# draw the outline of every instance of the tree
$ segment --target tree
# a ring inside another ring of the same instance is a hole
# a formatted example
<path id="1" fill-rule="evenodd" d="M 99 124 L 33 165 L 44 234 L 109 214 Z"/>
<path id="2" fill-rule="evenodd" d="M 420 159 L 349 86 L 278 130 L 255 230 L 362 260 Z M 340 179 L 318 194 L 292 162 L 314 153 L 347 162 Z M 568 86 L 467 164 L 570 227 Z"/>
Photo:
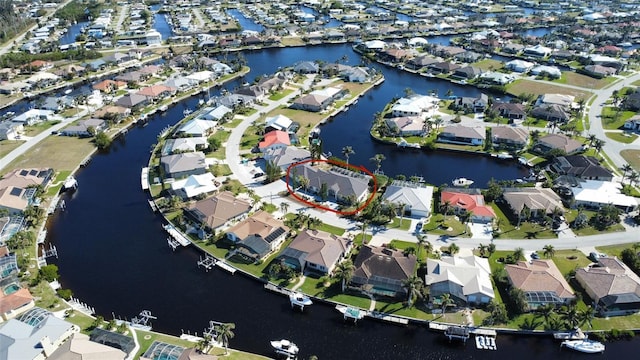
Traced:
<path id="1" fill-rule="evenodd" d="M 369 224 L 369 222 L 368 220 L 363 218 L 361 221 L 361 223 L 357 225 L 358 228 L 362 230 L 362 242 L 363 244 L 366 243 L 366 230 Z"/>
<path id="2" fill-rule="evenodd" d="M 620 168 L 623 172 L 623 176 L 621 182 L 624 182 L 625 179 L 628 173 L 629 173 L 633 170 L 632 166 L 627 163 L 626 163 Z"/>
<path id="3" fill-rule="evenodd" d="M 349 162 L 350 155 L 355 154 L 355 152 L 351 146 L 346 146 L 342 148 L 342 153 L 346 160 L 346 163 L 348 166 Z"/>
<path id="4" fill-rule="evenodd" d="M 543 317 L 545 323 L 548 327 L 551 318 L 555 313 L 555 307 L 553 304 L 547 303 L 547 304 L 540 306 L 536 309 L 536 312 Z"/>
<path id="5" fill-rule="evenodd" d="M 370 158 L 370 159 L 376 166 L 375 174 L 376 174 L 380 173 L 381 163 L 387 158 L 382 154 L 377 154 Z"/>
<path id="6" fill-rule="evenodd" d="M 218 150 L 222 145 L 222 140 L 214 136 L 209 138 L 208 137 L 208 142 L 210 151 L 214 152 Z"/>
<path id="7" fill-rule="evenodd" d="M 352 260 L 345 260 L 338 264 L 334 270 L 334 274 L 341 282 L 341 289 L 344 293 L 346 285 L 351 281 L 354 272 L 355 271 L 355 267 L 351 261 Z"/>
<path id="8" fill-rule="evenodd" d="M 402 227 L 402 225 L 405 213 L 406 206 L 407 204 L 401 202 L 397 204 L 399 209 L 400 215 L 400 227 Z"/>
<path id="9" fill-rule="evenodd" d="M 578 314 L 579 324 L 583 327 L 586 323 L 591 329 L 592 327 L 592 322 L 595 317 L 596 312 L 594 308 L 588 305 L 585 309 L 581 310 L 579 310 Z"/>
<path id="10" fill-rule="evenodd" d="M 552 258 L 555 254 L 555 250 L 553 245 L 549 244 L 543 247 L 543 255 L 547 258 Z"/>
<path id="11" fill-rule="evenodd" d="M 422 297 L 422 288 L 424 284 L 421 278 L 415 275 L 403 280 L 402 285 L 407 291 L 408 298 L 407 302 L 409 309 L 412 305 L 414 298 L 418 298 Z"/>
<path id="12" fill-rule="evenodd" d="M 449 252 L 451 256 L 455 255 L 456 254 L 460 251 L 460 249 L 458 245 L 454 243 L 452 243 L 449 247 Z"/>
<path id="13" fill-rule="evenodd" d="M 527 303 L 525 294 L 523 290 L 514 286 L 509 290 L 509 297 L 513 303 L 516 311 L 521 314 L 526 312 L 528 308 L 528 303 Z"/>
<path id="14" fill-rule="evenodd" d="M 576 306 L 574 305 L 570 305 L 564 309 L 561 316 L 563 321 L 564 321 L 568 328 L 572 329 L 576 328 L 579 324 L 580 322 L 579 313 Z"/>
<path id="15" fill-rule="evenodd" d="M 22 230 L 14 234 L 7 242 L 7 246 L 12 250 L 21 250 L 26 248 L 32 246 L 35 241 L 35 234 L 31 231 Z"/>
<path id="16" fill-rule="evenodd" d="M 270 160 L 266 162 L 265 170 L 266 172 L 266 183 L 270 183 L 279 179 L 282 177 L 282 169 L 271 160 Z"/>
<path id="17" fill-rule="evenodd" d="M 489 257 L 491 257 L 494 252 L 495 254 L 496 249 L 496 245 L 492 242 L 487 246 L 487 250 L 489 254 Z"/>
<path id="18" fill-rule="evenodd" d="M 524 249 L 520 247 L 517 247 L 512 254 L 512 256 L 515 262 L 516 262 L 524 258 Z"/>
<path id="19" fill-rule="evenodd" d="M 233 331 L 235 328 L 235 323 L 224 323 L 216 326 L 217 338 L 221 340 L 225 349 L 225 355 L 228 354 L 228 346 L 229 340 L 233 338 L 235 335 Z"/>
<path id="20" fill-rule="evenodd" d="M 447 307 L 454 305 L 454 302 L 450 294 L 446 293 L 440 296 L 440 298 L 442 314 L 445 314 Z"/>
<path id="21" fill-rule="evenodd" d="M 58 274 L 58 268 L 55 264 L 52 264 L 41 267 L 39 270 L 38 277 L 48 282 L 51 282 L 57 279 L 59 275 Z"/>
<path id="22" fill-rule="evenodd" d="M 104 132 L 100 132 L 95 135 L 95 136 L 93 140 L 98 149 L 103 149 L 107 148 L 110 144 L 111 142 L 111 138 Z"/>
<path id="23" fill-rule="evenodd" d="M 280 204 L 280 209 L 284 216 L 285 213 L 286 214 L 290 206 L 288 202 L 284 201 Z"/>
<path id="24" fill-rule="evenodd" d="M 482 244 L 483 243 L 479 243 L 478 248 L 479 253 L 481 257 L 485 257 L 487 250 L 487 246 Z"/>

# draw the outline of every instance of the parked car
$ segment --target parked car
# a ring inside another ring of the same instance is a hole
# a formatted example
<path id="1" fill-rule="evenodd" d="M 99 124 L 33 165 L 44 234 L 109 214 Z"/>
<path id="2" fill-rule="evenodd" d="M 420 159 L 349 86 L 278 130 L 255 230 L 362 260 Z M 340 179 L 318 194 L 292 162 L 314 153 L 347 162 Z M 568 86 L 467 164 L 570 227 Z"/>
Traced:
<path id="1" fill-rule="evenodd" d="M 531 258 L 534 259 L 539 259 L 540 257 L 538 253 L 536 252 L 532 252 L 531 254 Z"/>
<path id="2" fill-rule="evenodd" d="M 253 178 L 258 178 L 264 176 L 264 173 L 260 172 L 259 172 L 255 174 L 254 173 Z"/>

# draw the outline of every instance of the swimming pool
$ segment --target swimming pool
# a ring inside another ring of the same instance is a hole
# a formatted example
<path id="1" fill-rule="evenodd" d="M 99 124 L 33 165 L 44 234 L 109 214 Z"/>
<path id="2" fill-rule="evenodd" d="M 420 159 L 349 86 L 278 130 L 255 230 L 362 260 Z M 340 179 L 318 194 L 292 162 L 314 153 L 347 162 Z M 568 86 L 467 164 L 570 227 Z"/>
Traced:
<path id="1" fill-rule="evenodd" d="M 3 289 L 4 294 L 7 295 L 14 293 L 20 289 L 20 286 L 14 283 L 7 286 Z"/>

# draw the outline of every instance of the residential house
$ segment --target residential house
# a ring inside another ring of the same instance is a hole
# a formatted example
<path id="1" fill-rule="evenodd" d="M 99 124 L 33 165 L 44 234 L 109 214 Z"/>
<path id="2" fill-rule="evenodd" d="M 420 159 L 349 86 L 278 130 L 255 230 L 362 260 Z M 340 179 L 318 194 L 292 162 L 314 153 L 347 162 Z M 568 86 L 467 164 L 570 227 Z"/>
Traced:
<path id="1" fill-rule="evenodd" d="M 200 118 L 193 118 L 184 124 L 178 129 L 177 133 L 185 136 L 200 137 L 206 137 L 214 133 L 217 125 L 216 121 L 207 120 Z"/>
<path id="2" fill-rule="evenodd" d="M 543 94 L 538 97 L 535 104 L 536 106 L 545 105 L 558 105 L 568 110 L 574 107 L 575 103 L 575 96 L 563 94 Z"/>
<path id="3" fill-rule="evenodd" d="M 184 199 L 190 199 L 205 194 L 212 193 L 218 189 L 218 187 L 215 183 L 215 176 L 210 172 L 205 172 L 207 173 L 196 175 L 190 175 L 183 179 L 175 181 L 171 183 L 171 190 L 177 195 Z"/>
<path id="4" fill-rule="evenodd" d="M 488 260 L 489 259 L 471 255 L 469 256 L 444 256 L 439 259 L 427 259 L 427 271 L 425 277 L 425 285 L 428 285 L 430 290 L 429 296 L 432 302 L 438 302 L 443 295 L 448 294 L 457 306 L 466 306 L 474 304 L 487 304 L 496 297 L 493 288 L 491 280 L 491 271 Z"/>
<path id="5" fill-rule="evenodd" d="M 454 57 L 457 61 L 465 63 L 474 63 L 483 59 L 484 55 L 481 54 L 473 51 L 465 51 L 465 52 L 455 55 Z M 474 67 L 474 69 L 478 70 L 480 69 L 478 69 Z"/>
<path id="6" fill-rule="evenodd" d="M 326 109 L 332 104 L 334 100 L 331 96 L 310 93 L 299 97 L 292 102 L 291 108 L 314 112 L 318 112 L 322 111 Z"/>
<path id="7" fill-rule="evenodd" d="M 127 84 L 126 82 L 122 81 L 116 81 L 107 79 L 102 81 L 101 81 L 93 85 L 92 84 L 92 89 L 101 91 L 101 92 L 109 94 L 118 90 L 126 88 Z"/>
<path id="8" fill-rule="evenodd" d="M 578 141 L 574 140 L 563 134 L 548 134 L 538 139 L 538 141 L 534 144 L 533 149 L 536 152 L 544 154 L 552 150 L 556 149 L 562 152 L 567 155 L 572 155 L 580 152 L 584 150 L 584 144 Z"/>
<path id="9" fill-rule="evenodd" d="M 251 211 L 252 207 L 250 202 L 236 196 L 232 193 L 228 191 L 224 191 L 216 195 L 196 202 L 185 209 L 185 215 L 193 221 L 204 226 L 208 232 L 212 232 L 222 228 L 231 222 L 242 219 Z"/>
<path id="10" fill-rule="evenodd" d="M 294 183 L 297 181 L 296 177 L 300 176 L 309 180 L 309 184 L 307 190 L 320 195 L 324 186 L 327 190 L 327 200 L 333 199 L 337 202 L 354 203 L 364 201 L 369 192 L 369 177 L 365 175 L 342 169 L 341 171 L 327 170 L 319 166 L 312 166 L 309 162 L 293 168 L 296 173 L 291 177 Z"/>
<path id="11" fill-rule="evenodd" d="M 640 110 L 640 90 L 636 89 L 636 91 L 627 94 L 624 98 L 622 102 L 623 107 L 627 109 L 635 111 Z"/>
<path id="12" fill-rule="evenodd" d="M 41 169 L 35 168 L 33 169 L 17 169 L 5 175 L 0 181 L 0 209 L 6 209 L 12 215 L 19 214 L 36 201 L 34 197 L 36 191 L 35 186 L 41 186 L 45 189 L 53 175 L 53 169 Z"/>
<path id="13" fill-rule="evenodd" d="M 343 69 L 339 74 L 341 78 L 347 81 L 352 82 L 363 83 L 368 82 L 372 80 L 372 72 L 370 68 L 364 67 L 350 67 L 347 69 Z"/>
<path id="14" fill-rule="evenodd" d="M 229 240 L 236 244 L 237 252 L 242 256 L 255 260 L 263 259 L 268 255 L 278 250 L 286 238 L 290 230 L 281 220 L 275 218 L 270 214 L 264 211 L 258 211 L 253 215 L 228 229 L 226 235 Z"/>
<path id="15" fill-rule="evenodd" d="M 330 233 L 318 230 L 306 229 L 301 231 L 285 249 L 280 254 L 277 259 L 282 261 L 296 271 L 303 273 L 307 271 L 311 271 L 326 275 L 331 274 L 336 266 L 347 257 L 353 247 L 353 241 L 344 237 L 340 237 Z"/>
<path id="16" fill-rule="evenodd" d="M 319 64 L 313 61 L 301 61 L 295 64 L 294 63 L 293 71 L 297 73 L 304 74 L 317 74 L 320 70 Z"/>
<path id="17" fill-rule="evenodd" d="M 146 74 L 139 71 L 131 71 L 121 74 L 117 75 L 114 79 L 115 80 L 124 82 L 128 84 L 131 83 L 139 83 L 149 78 L 151 76 L 148 74 Z"/>
<path id="18" fill-rule="evenodd" d="M 405 65 L 407 67 L 416 70 L 428 67 L 430 65 L 439 62 L 439 60 L 435 58 L 430 55 L 422 55 L 415 57 L 408 60 Z"/>
<path id="19" fill-rule="evenodd" d="M 456 108 L 476 113 L 482 112 L 487 108 L 489 100 L 488 96 L 483 93 L 476 97 L 459 97 L 453 101 Z"/>
<path id="20" fill-rule="evenodd" d="M 452 78 L 459 79 L 467 81 L 468 80 L 473 80 L 477 78 L 482 74 L 482 70 L 479 68 L 472 66 L 467 66 L 456 69 L 451 76 Z"/>
<path id="21" fill-rule="evenodd" d="M 244 86 L 236 90 L 234 94 L 249 96 L 255 99 L 256 101 L 261 102 L 266 98 L 269 93 L 267 90 L 262 87 L 255 85 L 251 85 L 249 86 Z"/>
<path id="22" fill-rule="evenodd" d="M 84 120 L 78 121 L 77 125 L 71 125 L 61 130 L 59 134 L 67 136 L 90 137 L 98 133 L 105 131 L 108 127 L 108 122 L 102 119 L 91 118 L 91 119 Z"/>
<path id="23" fill-rule="evenodd" d="M 584 71 L 588 74 L 601 78 L 611 76 L 616 74 L 617 73 L 617 69 L 612 67 L 608 67 L 600 65 L 588 65 L 584 67 Z"/>
<path id="24" fill-rule="evenodd" d="M 199 117 L 206 120 L 220 121 L 233 114 L 233 110 L 230 108 L 223 105 L 219 105 L 218 107 L 212 108 L 203 109 L 202 113 Z"/>
<path id="25" fill-rule="evenodd" d="M 127 353 L 120 349 L 115 347 L 101 344 L 90 340 L 89 336 L 82 333 L 74 333 L 70 339 L 65 342 L 46 359 L 51 360 L 88 359 L 97 359 L 123 360 L 127 357 Z"/>
<path id="26" fill-rule="evenodd" d="M 264 139 L 258 144 L 258 148 L 260 152 L 264 152 L 268 149 L 279 148 L 285 148 L 291 144 L 290 137 L 288 133 L 283 131 L 276 130 L 267 133 L 264 135 Z"/>
<path id="27" fill-rule="evenodd" d="M 390 48 L 383 51 L 378 54 L 378 55 L 381 60 L 386 61 L 392 63 L 403 63 L 406 58 L 408 57 L 409 53 L 407 50 L 395 48 Z"/>
<path id="28" fill-rule="evenodd" d="M 634 115 L 626 121 L 623 127 L 626 130 L 636 131 L 636 132 L 640 130 L 640 115 Z"/>
<path id="29" fill-rule="evenodd" d="M 160 84 L 148 86 L 139 90 L 136 94 L 144 96 L 148 98 L 152 102 L 156 102 L 165 98 L 175 95 L 178 89 L 172 87 Z"/>
<path id="30" fill-rule="evenodd" d="M 576 297 L 575 293 L 553 261 L 549 259 L 542 259 L 536 260 L 534 259 L 529 262 L 525 261 L 520 261 L 516 264 L 509 264 L 505 265 L 505 269 L 510 285 L 523 291 L 529 310 L 533 310 L 550 304 L 557 307 L 571 303 Z"/>
<path id="31" fill-rule="evenodd" d="M 11 121 L 16 123 L 20 123 L 26 126 L 34 125 L 41 122 L 50 120 L 54 116 L 54 112 L 50 110 L 34 109 L 29 109 L 29 110 L 12 118 Z"/>
<path id="32" fill-rule="evenodd" d="M 617 258 L 613 257 L 600 257 L 596 264 L 592 264 L 584 268 L 577 269 L 575 275 L 576 279 L 593 301 L 596 309 L 603 316 L 614 316 L 632 314 L 636 313 L 640 311 L 640 277 L 636 274 L 625 264 Z"/>
<path id="33" fill-rule="evenodd" d="M 527 114 L 524 105 L 519 103 L 495 102 L 492 105 L 491 110 L 503 117 L 512 120 L 522 120 L 526 118 Z"/>
<path id="34" fill-rule="evenodd" d="M 521 73 L 525 73 L 529 71 L 536 64 L 522 60 L 516 59 L 505 63 L 505 68 L 515 72 Z"/>
<path id="35" fill-rule="evenodd" d="M 294 128 L 294 123 L 291 119 L 286 116 L 281 114 L 278 114 L 273 116 L 265 118 L 265 133 L 267 133 L 275 130 L 290 133 L 292 128 Z"/>
<path id="36" fill-rule="evenodd" d="M 128 94 L 123 96 L 115 102 L 115 105 L 120 106 L 131 109 L 134 111 L 146 106 L 149 102 L 148 98 L 145 96 L 133 93 L 135 94 Z"/>
<path id="37" fill-rule="evenodd" d="M 97 118 L 113 121 L 114 123 L 118 123 L 122 121 L 126 117 L 131 115 L 131 109 L 125 107 L 114 105 L 108 105 L 96 110 L 92 115 Z"/>
<path id="38" fill-rule="evenodd" d="M 406 116 L 402 117 L 385 118 L 385 123 L 390 132 L 398 136 L 424 136 L 428 131 L 429 127 L 427 121 L 421 117 L 417 116 Z"/>
<path id="39" fill-rule="evenodd" d="M 452 62 L 445 61 L 443 62 L 439 62 L 428 65 L 427 67 L 431 73 L 440 74 L 450 74 L 460 68 L 462 67 Z"/>
<path id="40" fill-rule="evenodd" d="M 398 212 L 403 216 L 407 215 L 416 218 L 429 218 L 431 214 L 432 201 L 434 188 L 425 184 L 394 180 L 386 189 L 383 195 L 383 200 L 398 207 Z"/>
<path id="41" fill-rule="evenodd" d="M 620 209 L 626 213 L 636 210 L 638 207 L 638 202 L 636 198 L 626 195 L 622 193 L 622 185 L 618 182 L 595 180 L 583 180 L 578 182 L 577 186 L 570 187 L 574 202 L 572 206 L 579 207 L 585 207 L 583 208 L 598 210 L 607 205 L 612 205 Z"/>
<path id="42" fill-rule="evenodd" d="M 429 112 L 435 111 L 438 108 L 439 98 L 428 96 L 415 94 L 411 96 L 399 99 L 391 108 L 391 115 L 394 117 L 419 116 L 425 118 Z"/>
<path id="43" fill-rule="evenodd" d="M 499 72 L 484 72 L 480 77 L 481 80 L 486 83 L 500 85 L 506 85 L 516 80 L 513 75 Z"/>
<path id="44" fill-rule="evenodd" d="M 613 178 L 613 173 L 601 165 L 597 159 L 591 156 L 577 155 L 573 155 L 569 156 L 561 156 L 553 158 L 550 167 L 555 172 L 559 175 L 570 175 L 585 180 L 592 180 L 611 181 Z"/>
<path id="45" fill-rule="evenodd" d="M 185 92 L 193 88 L 195 84 L 195 82 L 183 76 L 179 75 L 170 78 L 165 81 L 164 80 L 164 85 L 174 88 L 181 92 Z"/>
<path id="46" fill-rule="evenodd" d="M 440 207 L 450 207 L 454 212 L 456 214 L 460 215 L 466 212 L 466 213 L 470 214 L 471 222 L 476 223 L 490 223 L 497 217 L 492 207 L 488 205 L 486 205 L 484 197 L 479 191 L 456 191 L 442 190 L 440 197 Z"/>
<path id="47" fill-rule="evenodd" d="M 525 56 L 539 58 L 543 58 L 548 56 L 552 53 L 553 49 L 537 44 L 537 45 L 530 47 L 526 47 L 523 51 L 523 55 Z"/>
<path id="48" fill-rule="evenodd" d="M 560 198 L 551 188 L 510 188 L 504 189 L 503 198 L 514 214 L 518 219 L 539 218 L 550 215 L 555 211 L 559 211 L 564 214 L 564 209 Z"/>
<path id="49" fill-rule="evenodd" d="M 502 48 L 502 51 L 508 54 L 517 54 L 523 51 L 525 47 L 524 46 L 524 45 L 517 43 L 509 42 L 505 44 L 504 44 Z"/>
<path id="50" fill-rule="evenodd" d="M 292 146 L 288 146 L 283 148 L 281 147 L 268 148 L 263 153 L 264 162 L 270 162 L 274 165 L 280 167 L 283 172 L 289 170 L 292 165 L 311 158 L 311 154 L 308 150 Z"/>
<path id="51" fill-rule="evenodd" d="M 2 121 L 0 124 L 0 140 L 15 140 L 20 137 L 20 133 L 24 130 L 24 126 L 20 123 L 9 121 Z"/>
<path id="52" fill-rule="evenodd" d="M 469 145 L 473 145 L 475 146 L 483 144 L 486 138 L 486 134 L 484 128 L 476 127 L 471 127 L 460 125 L 454 125 L 450 126 L 447 126 L 443 128 L 438 136 L 437 142 Z"/>
<path id="53" fill-rule="evenodd" d="M 200 71 L 192 73 L 186 76 L 186 78 L 191 81 L 195 84 L 199 84 L 216 79 L 217 78 L 217 74 L 211 71 L 205 70 L 204 71 Z"/>
<path id="54" fill-rule="evenodd" d="M 57 349 L 75 333 L 80 331 L 79 327 L 56 317 L 51 313 L 41 308 L 35 307 L 17 317 L 0 324 L 0 337 L 4 340 L 0 346 L 0 352 L 8 359 L 45 359 L 50 357 L 54 352 Z"/>
<path id="55" fill-rule="evenodd" d="M 529 144 L 529 132 L 525 129 L 520 127 L 506 126 L 497 126 L 491 128 L 491 134 L 493 146 L 494 148 L 514 150 L 517 151 L 522 150 Z"/>
<path id="56" fill-rule="evenodd" d="M 161 165 L 163 168 L 167 177 L 180 178 L 192 175 L 204 174 L 209 170 L 205 160 L 205 155 L 201 152 L 196 152 L 194 153 L 184 153 L 165 156 L 161 157 Z"/>
<path id="57" fill-rule="evenodd" d="M 530 74 L 533 75 L 541 75 L 539 76 L 545 75 L 549 76 L 553 78 L 560 78 L 562 74 L 560 70 L 560 69 L 555 66 L 539 65 L 537 65 L 532 68 L 531 67 Z"/>
<path id="58" fill-rule="evenodd" d="M 404 254 L 402 251 L 368 245 L 363 245 L 360 250 L 354 262 L 355 269 L 351 281 L 351 285 L 358 287 L 362 290 L 372 294 L 393 297 L 406 297 L 407 292 L 403 285 L 405 280 L 415 275 L 417 264 L 417 259 L 415 255 L 411 254 Z"/>
<path id="59" fill-rule="evenodd" d="M 218 105 L 223 105 L 229 108 L 235 109 L 239 106 L 250 106 L 254 104 L 257 100 L 257 98 L 253 96 L 244 95 L 240 94 L 230 94 L 222 96 L 215 98 L 215 105 L 220 106 Z"/>
<path id="60" fill-rule="evenodd" d="M 28 289 L 19 286 L 20 280 L 18 277 L 19 270 L 15 253 L 10 253 L 7 246 L 0 246 L 0 283 L 4 287 L 9 284 L 13 284 L 18 287 L 15 292 L 4 291 L 0 291 L 0 322 L 13 318 L 35 306 L 35 302 L 33 297 Z"/>
<path id="61" fill-rule="evenodd" d="M 207 137 L 187 137 L 185 138 L 167 139 L 165 142 L 161 151 L 162 155 L 168 155 L 176 153 L 192 152 L 204 150 L 209 146 Z"/>

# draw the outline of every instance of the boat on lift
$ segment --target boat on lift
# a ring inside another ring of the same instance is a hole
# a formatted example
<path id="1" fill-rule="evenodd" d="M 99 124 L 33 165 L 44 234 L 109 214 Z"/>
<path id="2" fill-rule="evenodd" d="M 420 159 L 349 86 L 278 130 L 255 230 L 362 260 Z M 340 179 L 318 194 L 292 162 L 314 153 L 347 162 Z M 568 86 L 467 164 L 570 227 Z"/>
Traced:
<path id="1" fill-rule="evenodd" d="M 301 293 L 297 292 L 293 292 L 289 294 L 290 303 L 291 301 L 291 306 L 297 306 L 301 308 L 304 308 L 305 306 L 309 306 L 313 304 L 312 300 L 307 296 Z"/>
<path id="2" fill-rule="evenodd" d="M 298 355 L 299 349 L 294 343 L 285 339 L 281 339 L 283 340 L 279 340 L 271 341 L 270 343 L 274 350 L 277 354 L 282 355 L 289 357 L 294 357 Z"/>
<path id="3" fill-rule="evenodd" d="M 458 187 L 463 187 L 472 185 L 474 182 L 475 181 L 462 177 L 461 178 L 457 178 L 452 181 L 452 185 Z"/>

